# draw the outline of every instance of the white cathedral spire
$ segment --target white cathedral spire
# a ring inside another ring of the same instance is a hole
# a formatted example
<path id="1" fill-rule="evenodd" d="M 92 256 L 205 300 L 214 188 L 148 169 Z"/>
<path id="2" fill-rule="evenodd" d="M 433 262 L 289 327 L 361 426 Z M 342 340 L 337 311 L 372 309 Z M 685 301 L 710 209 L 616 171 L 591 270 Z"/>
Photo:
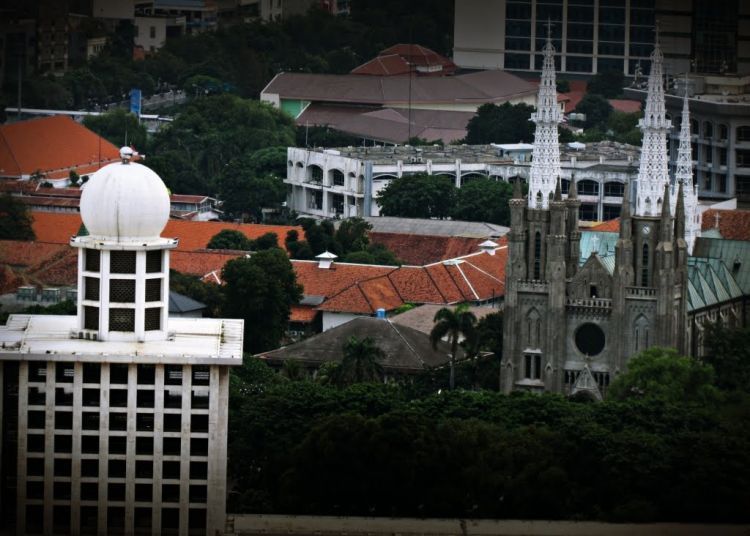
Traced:
<path id="1" fill-rule="evenodd" d="M 693 183 L 690 119 L 688 100 L 688 80 L 686 75 L 685 90 L 681 120 L 681 125 L 675 175 L 675 192 L 678 191 L 677 184 L 683 183 L 685 215 L 685 239 L 689 253 L 692 253 L 694 243 L 701 230 L 701 217 L 698 207 L 697 185 Z"/>
<path id="2" fill-rule="evenodd" d="M 643 134 L 640 164 L 637 182 L 637 192 L 635 208 L 635 214 L 639 216 L 658 216 L 661 212 L 662 197 L 664 192 L 664 187 L 669 181 L 667 146 L 667 132 L 671 127 L 671 123 L 666 117 L 663 77 L 663 55 L 660 48 L 657 29 L 655 46 L 651 56 L 651 68 L 648 80 L 648 93 L 643 118 L 638 122 Z"/>
<path id="3" fill-rule="evenodd" d="M 554 191 L 560 172 L 560 157 L 558 137 L 558 125 L 561 121 L 561 115 L 557 100 L 554 57 L 555 50 L 551 40 L 551 24 L 548 20 L 547 41 L 543 49 L 543 65 L 537 100 L 537 111 L 531 115 L 531 119 L 536 125 L 534 141 L 532 166 L 530 170 L 528 206 L 532 208 L 547 208 Z"/>

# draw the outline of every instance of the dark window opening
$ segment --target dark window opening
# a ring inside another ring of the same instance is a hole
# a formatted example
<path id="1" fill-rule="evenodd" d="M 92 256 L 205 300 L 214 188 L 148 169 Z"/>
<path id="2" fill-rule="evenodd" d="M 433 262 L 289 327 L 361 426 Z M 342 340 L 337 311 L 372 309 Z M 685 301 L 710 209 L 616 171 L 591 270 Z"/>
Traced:
<path id="1" fill-rule="evenodd" d="M 136 460 L 135 474 L 136 478 L 153 478 L 153 462 L 150 460 Z"/>
<path id="2" fill-rule="evenodd" d="M 99 454 L 99 436 L 84 435 L 81 439 L 81 449 L 82 453 L 87 454 Z"/>
<path id="3" fill-rule="evenodd" d="M 135 328 L 135 313 L 134 309 L 112 308 L 110 311 L 109 326 L 111 331 L 133 332 Z"/>
<path id="4" fill-rule="evenodd" d="M 73 402 L 73 396 L 72 387 L 57 387 L 55 390 L 55 405 L 59 407 L 62 406 L 72 406 Z"/>
<path id="5" fill-rule="evenodd" d="M 642 255 L 641 280 L 641 286 L 645 287 L 649 286 L 649 249 L 648 244 L 643 244 Z"/>
<path id="6" fill-rule="evenodd" d="M 136 251 L 112 251 L 110 254 L 110 273 L 134 274 L 136 271 Z"/>
<path id="7" fill-rule="evenodd" d="M 85 459 L 81 461 L 81 477 L 98 477 L 99 471 L 99 459 Z"/>
<path id="8" fill-rule="evenodd" d="M 145 300 L 148 302 L 153 302 L 162 300 L 161 299 L 162 278 L 158 278 L 156 279 L 150 279 L 146 280 L 146 289 Z"/>
<path id="9" fill-rule="evenodd" d="M 164 461 L 162 467 L 162 479 L 180 479 L 180 463 L 176 461 Z"/>
<path id="10" fill-rule="evenodd" d="M 587 323 L 580 326 L 576 331 L 574 337 L 576 346 L 581 353 L 588 356 L 595 356 L 601 353 L 605 345 L 605 336 L 603 331 L 598 325 L 591 323 Z"/>
<path id="11" fill-rule="evenodd" d="M 154 408 L 154 390 L 138 390 L 137 395 L 137 408 Z"/>
<path id="12" fill-rule="evenodd" d="M 164 431 L 169 432 L 179 432 L 181 429 L 181 415 L 169 413 L 164 415 Z"/>
<path id="13" fill-rule="evenodd" d="M 190 452 L 191 456 L 208 456 L 208 438 L 191 438 L 190 445 Z"/>
<path id="14" fill-rule="evenodd" d="M 91 407 L 92 406 L 99 406 L 100 402 L 100 392 L 98 389 L 89 388 L 83 389 L 82 402 L 83 406 Z"/>
<path id="15" fill-rule="evenodd" d="M 54 440 L 54 453 L 72 453 L 72 436 L 68 435 L 55 435 Z"/>
<path id="16" fill-rule="evenodd" d="M 153 437 L 136 437 L 136 455 L 152 455 L 153 453 L 154 441 Z"/>
<path id="17" fill-rule="evenodd" d="M 110 282 L 110 286 L 109 297 L 111 302 L 126 303 L 135 303 L 135 280 L 129 279 L 112 279 Z"/>
<path id="18" fill-rule="evenodd" d="M 91 330 L 99 330 L 99 308 L 91 306 L 84 306 L 84 329 Z"/>
<path id="19" fill-rule="evenodd" d="M 101 255 L 99 250 L 85 249 L 84 260 L 85 267 L 85 271 L 94 272 L 100 272 L 100 263 Z"/>
<path id="20" fill-rule="evenodd" d="M 137 414 L 136 419 L 136 431 L 153 431 L 154 427 L 154 415 L 150 413 L 148 414 Z"/>
<path id="21" fill-rule="evenodd" d="M 538 280 L 541 278 L 541 234 L 537 231 L 535 235 L 534 248 L 533 278 L 533 279 Z"/>
<path id="22" fill-rule="evenodd" d="M 123 389 L 112 389 L 110 392 L 110 406 L 122 408 L 127 407 L 127 390 Z"/>
<path id="23" fill-rule="evenodd" d="M 144 327 L 145 331 L 157 331 L 161 329 L 161 318 L 162 308 L 158 307 L 153 308 L 148 308 L 145 310 Z"/>
<path id="24" fill-rule="evenodd" d="M 157 273 L 162 271 L 162 251 L 148 251 L 146 254 L 146 273 Z"/>
<path id="25" fill-rule="evenodd" d="M 166 455 L 179 456 L 181 453 L 181 438 L 163 438 L 163 454 Z"/>
<path id="26" fill-rule="evenodd" d="M 56 363 L 55 368 L 56 383 L 73 383 L 74 375 L 74 365 L 71 363 Z"/>
<path id="27" fill-rule="evenodd" d="M 127 430 L 127 413 L 110 413 L 109 418 L 109 429 L 113 431 L 123 431 Z"/>
<path id="28" fill-rule="evenodd" d="M 126 438 L 122 436 L 109 436 L 109 454 L 126 454 L 126 444 L 127 446 Z"/>
<path id="29" fill-rule="evenodd" d="M 97 363 L 83 363 L 83 383 L 100 383 L 100 365 Z"/>
<path id="30" fill-rule="evenodd" d="M 124 478 L 126 474 L 126 464 L 125 460 L 108 460 L 108 478 Z"/>
<path id="31" fill-rule="evenodd" d="M 190 462 L 189 478 L 195 480 L 205 480 L 207 477 L 207 462 Z"/>
<path id="32" fill-rule="evenodd" d="M 85 482 L 81 484 L 81 492 L 80 492 L 82 500 L 89 500 L 93 501 L 98 500 L 98 484 L 94 482 Z"/>
<path id="33" fill-rule="evenodd" d="M 99 278 L 89 277 L 84 277 L 84 283 L 85 289 L 84 298 L 87 300 L 91 300 L 98 301 L 100 297 L 100 282 Z"/>

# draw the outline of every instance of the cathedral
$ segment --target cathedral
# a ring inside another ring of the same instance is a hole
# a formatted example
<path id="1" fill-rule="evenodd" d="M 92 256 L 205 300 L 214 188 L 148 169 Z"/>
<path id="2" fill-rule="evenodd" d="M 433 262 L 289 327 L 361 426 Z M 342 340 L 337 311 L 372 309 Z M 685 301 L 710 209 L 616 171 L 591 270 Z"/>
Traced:
<path id="1" fill-rule="evenodd" d="M 671 126 L 665 111 L 661 53 L 658 41 L 653 52 L 644 116 L 639 125 L 644 135 L 637 181 L 625 186 L 619 233 L 613 255 L 601 256 L 594 247 L 588 256 L 582 250 L 578 219 L 579 209 L 575 179 L 571 183 L 566 199 L 561 193 L 558 125 L 562 119 L 557 100 L 554 66 L 554 49 L 549 38 L 544 49 L 544 61 L 536 111 L 531 118 L 536 126 L 532 165 L 527 196 L 523 197 L 518 180 L 510 207 L 509 257 L 506 272 L 504 342 L 501 381 L 504 392 L 520 389 L 603 398 L 612 379 L 625 370 L 629 358 L 652 346 L 674 347 L 683 353 L 687 351 L 688 305 L 688 257 L 700 229 L 700 217 L 697 211 L 697 191 L 692 179 L 688 109 L 685 99 L 678 161 L 674 181 L 668 176 L 667 134 Z"/>

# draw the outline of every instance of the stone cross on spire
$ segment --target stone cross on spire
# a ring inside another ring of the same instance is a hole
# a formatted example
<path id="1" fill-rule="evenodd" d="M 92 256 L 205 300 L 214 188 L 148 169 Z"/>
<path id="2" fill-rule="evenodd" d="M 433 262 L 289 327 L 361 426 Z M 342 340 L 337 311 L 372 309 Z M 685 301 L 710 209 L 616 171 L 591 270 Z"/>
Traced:
<path id="1" fill-rule="evenodd" d="M 688 100 L 688 77 L 686 72 L 685 79 L 685 88 L 682 111 L 678 153 L 676 162 L 675 179 L 678 184 L 682 184 L 685 224 L 685 239 L 689 253 L 692 253 L 694 243 L 701 230 L 701 218 L 698 206 L 697 186 L 693 180 L 690 119 Z"/>
<path id="2" fill-rule="evenodd" d="M 637 190 L 635 208 L 635 214 L 639 216 L 657 216 L 660 212 L 664 185 L 669 183 L 668 159 L 667 150 L 667 132 L 671 127 L 671 123 L 666 117 L 663 76 L 663 57 L 658 40 L 658 26 L 656 32 L 657 39 L 651 57 L 651 68 L 648 80 L 648 92 L 643 117 L 639 122 L 639 127 L 643 133 L 643 137 L 639 171 L 637 181 Z"/>
<path id="3" fill-rule="evenodd" d="M 536 112 L 531 115 L 531 119 L 536 125 L 534 140 L 533 155 L 529 181 L 528 204 L 529 208 L 547 208 L 560 174 L 560 157 L 558 135 L 558 125 L 561 121 L 561 115 L 557 100 L 554 57 L 555 49 L 551 41 L 551 23 L 548 19 L 547 27 L 548 31 L 547 40 L 543 50 L 543 65 L 537 100 Z"/>

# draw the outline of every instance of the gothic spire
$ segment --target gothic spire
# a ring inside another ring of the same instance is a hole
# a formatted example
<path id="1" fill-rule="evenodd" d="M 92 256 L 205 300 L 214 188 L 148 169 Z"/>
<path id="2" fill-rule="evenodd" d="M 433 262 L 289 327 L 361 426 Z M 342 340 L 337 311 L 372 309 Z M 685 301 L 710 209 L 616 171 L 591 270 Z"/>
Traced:
<path id="1" fill-rule="evenodd" d="M 684 185 L 682 181 L 680 181 L 678 187 L 675 214 L 675 239 L 685 238 L 685 214 L 684 191 Z"/>
<path id="2" fill-rule="evenodd" d="M 557 100 L 554 57 L 555 49 L 551 41 L 551 24 L 548 20 L 547 27 L 547 40 L 543 50 L 543 65 L 537 100 L 537 111 L 531 115 L 531 120 L 536 124 L 532 165 L 530 171 L 528 202 L 529 208 L 546 208 L 555 188 L 555 183 L 560 175 L 560 159 L 558 135 L 558 125 L 561 121 L 560 109 Z"/>
<path id="3" fill-rule="evenodd" d="M 561 180 L 558 176 L 558 178 L 556 182 L 554 196 L 554 201 L 562 201 L 561 184 Z"/>
<path id="4" fill-rule="evenodd" d="M 568 194 L 568 199 L 573 200 L 577 199 L 577 187 L 575 177 L 575 175 L 571 175 L 570 184 Z"/>
<path id="5" fill-rule="evenodd" d="M 522 199 L 523 196 L 521 186 L 521 182 L 520 178 L 516 177 L 516 178 L 513 182 L 513 189 L 512 198 L 515 199 Z"/>
<path id="6" fill-rule="evenodd" d="M 620 219 L 620 230 L 619 237 L 622 239 L 630 239 L 632 230 L 631 227 L 630 194 L 631 184 L 626 182 L 623 194 L 623 198 Z"/>
<path id="7" fill-rule="evenodd" d="M 661 241 L 667 242 L 671 242 L 671 236 L 672 226 L 670 204 L 670 186 L 669 182 L 666 182 L 663 187 L 663 191 L 661 207 L 661 223 L 660 227 L 661 231 Z"/>
<path id="8" fill-rule="evenodd" d="M 688 79 L 686 74 L 685 85 L 685 90 L 681 120 L 681 125 L 675 175 L 675 180 L 681 186 L 679 191 L 685 193 L 678 196 L 677 203 L 684 202 L 684 211 L 681 216 L 675 215 L 684 219 L 682 223 L 686 242 L 688 247 L 688 251 L 691 252 L 695 241 L 700 232 L 700 213 L 698 209 L 697 190 L 693 180 L 690 123 L 690 118 L 688 100 Z"/>
<path id="9" fill-rule="evenodd" d="M 648 80 L 648 91 L 643 118 L 639 122 L 639 126 L 643 133 L 643 137 L 639 171 L 637 182 L 637 194 L 635 208 L 636 215 L 643 216 L 654 216 L 658 215 L 657 199 L 661 196 L 665 184 L 669 184 L 667 145 L 667 132 L 671 127 L 671 123 L 666 117 L 663 76 L 663 57 L 658 40 L 658 27 L 655 46 L 651 56 L 651 68 Z"/>

